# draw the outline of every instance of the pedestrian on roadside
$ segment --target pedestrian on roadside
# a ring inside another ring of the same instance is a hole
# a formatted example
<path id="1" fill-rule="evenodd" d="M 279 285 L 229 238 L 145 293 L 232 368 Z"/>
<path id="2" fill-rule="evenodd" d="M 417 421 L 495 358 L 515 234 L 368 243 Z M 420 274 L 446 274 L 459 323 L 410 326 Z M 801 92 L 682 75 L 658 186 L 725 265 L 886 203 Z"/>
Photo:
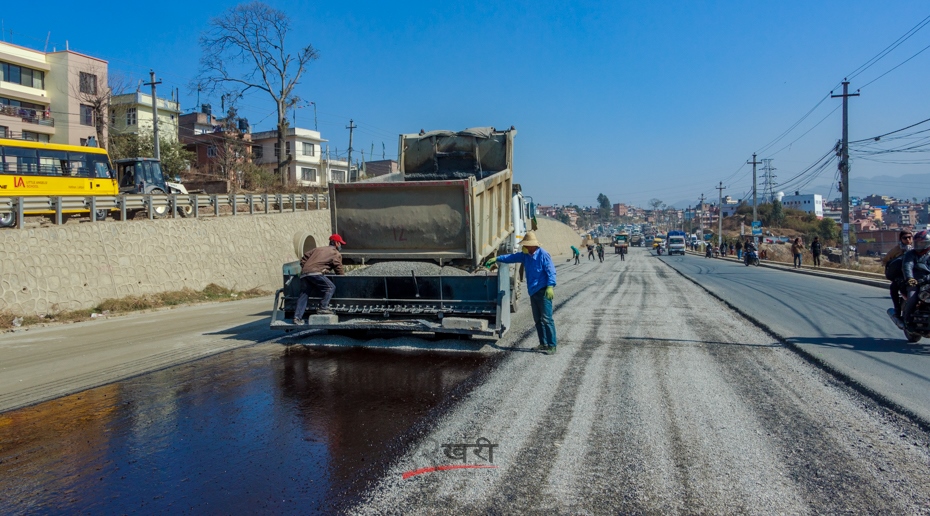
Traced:
<path id="1" fill-rule="evenodd" d="M 588 257 L 589 261 L 595 259 L 594 254 L 594 247 L 595 247 L 592 243 L 587 246 L 588 253 Z"/>
<path id="2" fill-rule="evenodd" d="M 300 261 L 301 265 L 301 294 L 298 299 L 293 322 L 296 326 L 305 324 L 303 317 L 306 310 L 309 296 L 314 289 L 318 290 L 323 294 L 317 314 L 334 314 L 329 308 L 329 304 L 336 289 L 334 284 L 322 273 L 331 271 L 338 275 L 344 275 L 344 270 L 342 262 L 341 247 L 347 243 L 339 234 L 333 234 L 329 239 L 329 246 L 313 248 L 304 254 Z"/>
<path id="3" fill-rule="evenodd" d="M 573 255 L 574 263 L 575 265 L 580 264 L 580 250 L 574 246 L 572 244 L 571 248 Z"/>
<path id="4" fill-rule="evenodd" d="M 719 247 L 719 252 L 721 257 L 725 257 L 726 255 L 727 247 L 725 243 L 721 243 Z"/>
<path id="5" fill-rule="evenodd" d="M 794 262 L 794 268 L 801 268 L 802 262 L 802 251 L 805 249 L 801 241 L 800 237 L 796 237 L 791 247 L 791 251 L 793 256 Z"/>
<path id="6" fill-rule="evenodd" d="M 597 247 L 597 254 L 600 262 L 603 263 L 605 254 L 604 246 L 602 244 L 598 244 Z"/>
<path id="7" fill-rule="evenodd" d="M 626 246 L 621 246 L 619 249 L 621 261 L 625 261 L 625 254 L 626 256 L 628 250 Z"/>
<path id="8" fill-rule="evenodd" d="M 527 290 L 530 297 L 532 312 L 540 345 L 535 349 L 550 355 L 556 354 L 557 348 L 556 330 L 553 315 L 554 286 L 556 286 L 556 271 L 553 263 L 550 254 L 540 247 L 534 231 L 528 231 L 521 243 L 523 247 L 523 252 L 498 256 L 487 261 L 484 266 L 489 267 L 497 262 L 506 263 L 520 263 L 524 265 L 526 277 Z"/>
<path id="9" fill-rule="evenodd" d="M 735 247 L 733 243 L 731 242 L 729 245 L 728 253 L 731 255 L 734 255 L 735 253 Z"/>
<path id="10" fill-rule="evenodd" d="M 813 265 L 818 268 L 821 264 L 821 260 L 820 259 L 822 251 L 822 245 L 818 237 L 814 237 L 810 249 L 812 253 Z"/>
<path id="11" fill-rule="evenodd" d="M 738 240 L 737 241 L 735 245 L 736 255 L 738 260 L 742 260 L 742 256 L 743 246 L 742 241 Z"/>

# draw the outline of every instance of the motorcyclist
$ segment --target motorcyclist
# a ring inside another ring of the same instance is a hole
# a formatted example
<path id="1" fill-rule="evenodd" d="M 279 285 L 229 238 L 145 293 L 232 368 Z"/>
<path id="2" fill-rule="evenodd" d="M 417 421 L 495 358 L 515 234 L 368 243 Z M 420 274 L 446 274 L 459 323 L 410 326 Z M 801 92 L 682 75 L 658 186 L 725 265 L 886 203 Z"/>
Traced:
<path id="1" fill-rule="evenodd" d="M 910 317 L 918 301 L 919 281 L 930 275 L 930 234 L 926 231 L 919 231 L 913 238 L 913 248 L 904 254 L 902 267 L 907 289 L 907 299 L 903 312 L 905 328 L 911 324 Z"/>
<path id="2" fill-rule="evenodd" d="M 903 230 L 899 235 L 899 244 L 889 251 L 882 259 L 882 263 L 886 270 L 885 274 L 889 279 L 894 278 L 899 278 L 891 281 L 889 289 L 892 300 L 895 317 L 900 317 L 901 313 L 900 298 L 899 293 L 906 296 L 906 289 L 903 282 L 903 271 L 900 270 L 902 264 L 896 261 L 897 267 L 891 266 L 898 270 L 893 271 L 889 270 L 889 265 L 898 258 L 902 258 L 905 253 L 912 249 L 913 235 L 911 231 L 907 230 Z"/>
<path id="3" fill-rule="evenodd" d="M 743 247 L 743 254 L 744 262 L 747 263 L 749 262 L 751 254 L 756 251 L 756 247 L 752 239 L 748 239 Z"/>

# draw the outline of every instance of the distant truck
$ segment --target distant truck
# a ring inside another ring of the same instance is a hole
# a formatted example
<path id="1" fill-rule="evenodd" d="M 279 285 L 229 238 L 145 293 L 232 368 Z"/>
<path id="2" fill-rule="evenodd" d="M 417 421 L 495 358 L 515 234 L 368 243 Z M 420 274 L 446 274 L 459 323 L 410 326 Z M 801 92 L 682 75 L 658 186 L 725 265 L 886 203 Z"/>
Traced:
<path id="1" fill-rule="evenodd" d="M 270 328 L 286 330 L 322 330 L 359 336 L 369 332 L 402 334 L 422 332 L 500 338 L 510 327 L 510 313 L 516 311 L 522 272 L 514 265 L 504 265 L 491 272 L 482 266 L 491 256 L 518 251 L 533 209 L 512 177 L 514 129 L 500 131 L 489 127 L 468 129 L 459 132 L 437 131 L 399 135 L 399 171 L 368 181 L 330 184 L 329 193 L 332 230 L 348 242 L 342 249 L 343 263 L 370 266 L 368 272 L 329 277 L 337 288 L 330 304 L 333 315 L 311 315 L 306 325 L 290 325 L 301 289 L 299 261 L 283 265 L 284 287 L 276 292 Z M 316 246 L 311 237 L 295 238 L 295 249 L 299 255 Z M 310 296 L 309 313 L 319 304 L 321 296 Z"/>
<path id="2" fill-rule="evenodd" d="M 676 254 L 685 255 L 686 247 L 686 240 L 687 234 L 683 231 L 669 231 L 667 235 L 667 254 L 670 256 Z"/>
<path id="3" fill-rule="evenodd" d="M 621 249 L 628 250 L 629 244 L 629 236 L 626 232 L 622 232 L 615 235 L 613 244 L 615 252 L 615 254 L 621 254 Z"/>
<path id="4" fill-rule="evenodd" d="M 643 245 L 643 235 L 639 233 L 634 233 L 630 238 L 630 245 L 638 247 L 642 247 Z"/>

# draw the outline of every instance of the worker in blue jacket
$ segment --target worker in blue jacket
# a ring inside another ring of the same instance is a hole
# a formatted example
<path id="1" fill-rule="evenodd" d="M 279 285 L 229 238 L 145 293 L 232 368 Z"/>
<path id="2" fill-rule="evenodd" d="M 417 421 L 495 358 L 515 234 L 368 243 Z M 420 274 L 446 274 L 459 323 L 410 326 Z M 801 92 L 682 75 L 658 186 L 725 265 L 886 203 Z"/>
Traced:
<path id="1" fill-rule="evenodd" d="M 550 254 L 540 247 L 534 231 L 528 231 L 521 243 L 523 252 L 498 256 L 487 261 L 485 266 L 489 267 L 497 262 L 506 263 L 520 263 L 524 265 L 527 283 L 527 288 L 540 344 L 536 349 L 550 355 L 556 354 L 557 343 L 552 304 L 556 282 L 556 271 Z"/>

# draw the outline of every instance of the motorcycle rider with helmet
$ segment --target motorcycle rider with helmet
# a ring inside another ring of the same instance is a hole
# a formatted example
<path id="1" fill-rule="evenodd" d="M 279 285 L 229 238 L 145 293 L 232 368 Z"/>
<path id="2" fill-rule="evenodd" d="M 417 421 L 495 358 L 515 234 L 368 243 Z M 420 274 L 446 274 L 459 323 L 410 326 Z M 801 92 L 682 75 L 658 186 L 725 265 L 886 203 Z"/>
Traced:
<path id="1" fill-rule="evenodd" d="M 930 234 L 926 231 L 919 231 L 913 238 L 913 248 L 904 254 L 902 267 L 907 289 L 907 298 L 903 312 L 905 327 L 910 325 L 910 316 L 916 306 L 918 299 L 919 281 L 930 275 Z"/>

